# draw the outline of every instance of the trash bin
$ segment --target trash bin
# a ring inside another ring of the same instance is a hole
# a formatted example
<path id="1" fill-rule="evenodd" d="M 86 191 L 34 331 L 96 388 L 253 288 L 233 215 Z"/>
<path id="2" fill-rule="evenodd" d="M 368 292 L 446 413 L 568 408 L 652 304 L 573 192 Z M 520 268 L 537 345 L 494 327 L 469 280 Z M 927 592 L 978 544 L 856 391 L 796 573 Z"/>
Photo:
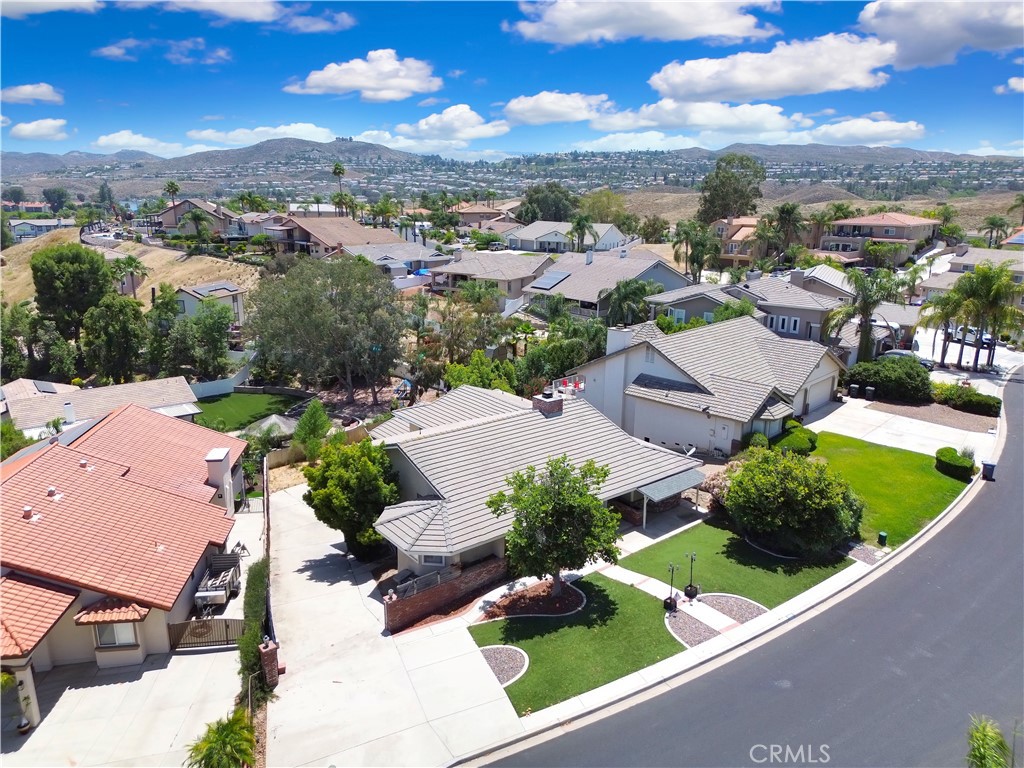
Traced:
<path id="1" fill-rule="evenodd" d="M 850 398 L 859 398 L 859 389 L 860 389 L 858 384 L 850 384 L 848 390 Z"/>
<path id="2" fill-rule="evenodd" d="M 878 544 L 883 547 L 887 545 L 887 532 L 883 531 L 878 532 Z"/>
<path id="3" fill-rule="evenodd" d="M 986 462 L 982 461 L 982 479 L 991 481 L 994 480 L 994 472 L 997 464 L 993 462 Z"/>
<path id="4" fill-rule="evenodd" d="M 871 386 L 865 386 L 865 398 L 869 400 L 874 400 L 875 388 Z"/>

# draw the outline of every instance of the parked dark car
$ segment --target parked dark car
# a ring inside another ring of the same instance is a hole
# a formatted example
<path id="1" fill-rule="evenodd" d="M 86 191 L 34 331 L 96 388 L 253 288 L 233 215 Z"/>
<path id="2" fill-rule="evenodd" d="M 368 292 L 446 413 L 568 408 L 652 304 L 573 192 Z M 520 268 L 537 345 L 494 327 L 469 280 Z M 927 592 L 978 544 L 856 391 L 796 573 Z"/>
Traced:
<path id="1" fill-rule="evenodd" d="M 909 357 L 914 359 L 922 365 L 926 370 L 931 371 L 935 368 L 935 362 L 927 358 L 923 358 L 908 350 L 892 349 L 882 353 L 881 357 Z"/>

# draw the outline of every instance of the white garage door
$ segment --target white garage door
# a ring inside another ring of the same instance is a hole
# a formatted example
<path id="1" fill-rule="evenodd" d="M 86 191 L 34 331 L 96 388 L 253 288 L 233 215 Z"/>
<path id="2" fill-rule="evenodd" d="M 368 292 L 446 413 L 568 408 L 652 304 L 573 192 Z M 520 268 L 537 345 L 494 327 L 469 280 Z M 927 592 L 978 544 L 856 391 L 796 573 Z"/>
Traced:
<path id="1" fill-rule="evenodd" d="M 828 403 L 831 399 L 833 388 L 833 380 L 831 377 L 818 382 L 810 387 L 807 393 L 808 413 Z"/>

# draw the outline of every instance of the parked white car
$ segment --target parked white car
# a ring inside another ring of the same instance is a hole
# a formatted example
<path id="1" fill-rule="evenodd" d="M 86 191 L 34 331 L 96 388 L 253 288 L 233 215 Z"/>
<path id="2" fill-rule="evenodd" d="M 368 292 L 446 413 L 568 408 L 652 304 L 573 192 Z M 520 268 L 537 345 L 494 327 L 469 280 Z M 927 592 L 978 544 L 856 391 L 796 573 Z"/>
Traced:
<path id="1" fill-rule="evenodd" d="M 956 330 L 954 337 L 955 341 L 966 345 L 973 346 L 976 342 L 976 329 L 968 326 L 959 326 Z M 994 342 L 991 335 L 984 332 L 981 337 L 981 346 L 984 348 L 990 348 Z"/>

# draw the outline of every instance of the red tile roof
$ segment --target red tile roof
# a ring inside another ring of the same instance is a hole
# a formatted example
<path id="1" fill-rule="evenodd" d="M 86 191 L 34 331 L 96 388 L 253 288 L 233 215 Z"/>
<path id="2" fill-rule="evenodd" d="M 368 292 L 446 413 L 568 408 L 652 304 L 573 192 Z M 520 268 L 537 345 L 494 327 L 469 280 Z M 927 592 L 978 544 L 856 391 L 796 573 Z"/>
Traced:
<path id="1" fill-rule="evenodd" d="M 126 622 L 139 622 L 144 620 L 150 611 L 150 609 L 133 602 L 129 602 L 116 598 L 107 597 L 93 603 L 77 613 L 74 620 L 76 625 L 85 625 Z"/>
<path id="2" fill-rule="evenodd" d="M 859 225 L 863 226 L 876 225 L 901 226 L 915 226 L 939 223 L 935 220 L 906 214 L 891 212 L 884 212 L 876 214 L 855 217 L 833 221 L 832 225 Z"/>
<path id="3" fill-rule="evenodd" d="M 113 412 L 71 444 L 73 448 L 130 468 L 127 476 L 137 482 L 204 502 L 211 501 L 216 489 L 206 483 L 208 476 L 205 457 L 213 448 L 229 448 L 231 466 L 235 465 L 247 445 L 245 441 L 183 420 L 166 416 L 136 405 L 126 405 Z"/>
<path id="4" fill-rule="evenodd" d="M 10 573 L 0 579 L 0 603 L 3 607 L 3 615 L 0 619 L 0 654 L 4 658 L 16 658 L 29 654 L 74 602 L 79 594 L 76 590 L 58 586 L 18 574 Z"/>
<path id="5" fill-rule="evenodd" d="M 169 611 L 209 545 L 223 546 L 234 522 L 224 509 L 208 502 L 215 491 L 207 485 L 205 455 L 214 447 L 228 447 L 233 459 L 240 454 L 245 442 L 138 406 L 126 406 L 107 417 L 69 446 L 53 443 L 12 465 L 3 465 L 0 512 L 3 540 L 0 562 L 5 567 Z M 31 506 L 30 519 L 24 519 L 23 506 Z M 56 496 L 47 496 L 49 486 L 56 488 Z"/>

